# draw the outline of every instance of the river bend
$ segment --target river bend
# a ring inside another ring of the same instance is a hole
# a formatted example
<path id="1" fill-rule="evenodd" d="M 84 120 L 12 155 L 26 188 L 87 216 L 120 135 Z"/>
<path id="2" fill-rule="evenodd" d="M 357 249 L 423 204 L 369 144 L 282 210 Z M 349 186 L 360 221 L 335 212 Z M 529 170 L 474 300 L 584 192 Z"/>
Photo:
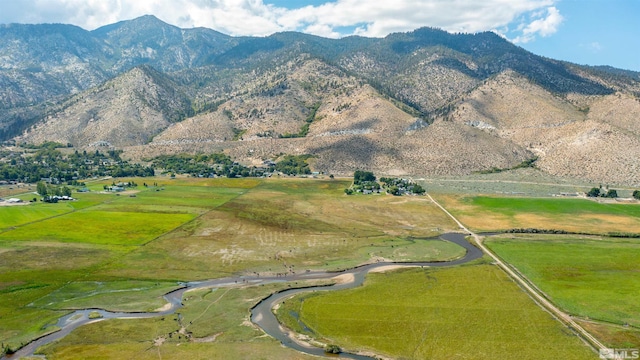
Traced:
<path id="1" fill-rule="evenodd" d="M 107 319 L 148 318 L 173 314 L 182 306 L 181 302 L 184 293 L 189 290 L 233 286 L 240 284 L 246 284 L 253 285 L 280 282 L 292 282 L 304 280 L 315 280 L 330 279 L 343 274 L 353 275 L 353 281 L 345 283 L 331 285 L 289 289 L 275 293 L 264 299 L 251 309 L 251 321 L 261 328 L 267 334 L 280 341 L 283 345 L 304 353 L 317 356 L 325 356 L 324 349 L 305 346 L 293 340 L 294 335 L 287 331 L 280 325 L 272 311 L 273 306 L 298 293 L 313 291 L 326 291 L 353 288 L 361 285 L 364 281 L 366 274 L 375 269 L 391 265 L 406 267 L 426 266 L 431 267 L 442 267 L 460 265 L 482 257 L 482 251 L 464 239 L 467 234 L 457 233 L 448 233 L 440 236 L 440 239 L 454 243 L 464 248 L 466 252 L 464 257 L 449 261 L 433 262 L 381 262 L 364 265 L 338 272 L 316 271 L 280 277 L 241 276 L 203 281 L 196 281 L 182 284 L 183 287 L 168 293 L 163 297 L 172 305 L 169 309 L 159 312 L 139 312 L 135 313 L 113 312 L 100 309 L 88 309 L 78 310 L 60 318 L 56 325 L 60 330 L 37 339 L 26 345 L 13 354 L 5 356 L 1 360 L 16 359 L 33 355 L 37 348 L 63 338 L 76 328 L 86 324 Z M 374 359 L 370 357 L 349 353 L 340 353 L 337 357 L 359 360 Z M 91 312 L 97 312 L 103 317 L 98 319 L 88 318 Z"/>

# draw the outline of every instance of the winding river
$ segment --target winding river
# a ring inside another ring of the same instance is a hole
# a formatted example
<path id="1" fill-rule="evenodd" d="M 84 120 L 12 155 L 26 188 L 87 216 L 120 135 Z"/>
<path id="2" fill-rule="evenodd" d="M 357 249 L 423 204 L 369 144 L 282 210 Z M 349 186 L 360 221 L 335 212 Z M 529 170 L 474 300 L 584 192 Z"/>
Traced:
<path id="1" fill-rule="evenodd" d="M 173 314 L 180 308 L 183 295 L 186 291 L 195 289 L 234 286 L 241 284 L 249 285 L 282 282 L 292 282 L 304 280 L 315 280 L 330 279 L 343 274 L 352 275 L 353 280 L 349 282 L 327 286 L 320 286 L 290 289 L 275 293 L 264 299 L 251 309 L 251 320 L 266 333 L 279 341 L 284 345 L 298 351 L 312 355 L 325 356 L 324 350 L 320 348 L 305 346 L 293 340 L 293 335 L 281 327 L 272 311 L 274 306 L 292 295 L 303 292 L 336 290 L 352 288 L 359 286 L 364 282 L 366 274 L 375 269 L 391 265 L 409 267 L 422 266 L 437 267 L 454 266 L 483 257 L 482 251 L 465 240 L 465 234 L 457 233 L 448 233 L 440 236 L 440 239 L 454 243 L 464 248 L 466 252 L 464 257 L 450 261 L 436 262 L 405 262 L 401 263 L 383 262 L 359 266 L 354 268 L 338 272 L 317 271 L 280 277 L 243 276 L 185 283 L 183 287 L 166 294 L 164 298 L 172 305 L 169 309 L 159 312 L 142 312 L 136 313 L 112 312 L 99 309 L 87 309 L 75 311 L 59 319 L 56 325 L 60 330 L 37 339 L 22 348 L 12 355 L 4 356 L 2 360 L 19 358 L 33 355 L 37 348 L 62 338 L 80 326 L 105 319 L 148 318 Z M 374 358 L 355 354 L 341 353 L 337 357 L 361 360 Z M 97 319 L 89 317 L 89 313 L 99 313 L 102 317 Z"/>

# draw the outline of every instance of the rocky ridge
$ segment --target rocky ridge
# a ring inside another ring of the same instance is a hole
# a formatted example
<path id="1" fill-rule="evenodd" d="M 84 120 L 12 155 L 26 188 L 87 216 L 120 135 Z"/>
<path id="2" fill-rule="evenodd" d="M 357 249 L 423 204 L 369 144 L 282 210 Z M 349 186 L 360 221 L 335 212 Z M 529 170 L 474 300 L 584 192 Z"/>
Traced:
<path id="1" fill-rule="evenodd" d="M 124 149 L 126 157 L 139 160 L 163 153 L 222 151 L 245 163 L 259 164 L 282 154 L 312 154 L 314 170 L 347 174 L 358 168 L 393 175 L 461 175 L 491 169 L 507 169 L 537 157 L 534 166 L 554 176 L 566 176 L 606 183 L 637 183 L 640 175 L 638 166 L 640 98 L 640 73 L 604 67 L 585 67 L 535 56 L 491 33 L 453 34 L 426 28 L 377 39 L 353 37 L 336 40 L 295 33 L 280 33 L 264 38 L 234 38 L 206 29 L 178 29 L 149 16 L 87 32 L 76 27 L 9 25 L 0 27 L 0 39 L 12 39 L 0 46 L 0 83 L 7 85 L 0 93 L 5 110 L 0 118 L 0 135 L 21 132 L 15 141 L 38 142 L 53 140 L 83 148 L 105 145 Z M 40 58 L 49 50 L 55 55 L 41 62 Z M 17 61 L 19 52 L 25 52 L 27 61 Z M 60 45 L 53 49 L 49 41 L 57 41 Z"/>

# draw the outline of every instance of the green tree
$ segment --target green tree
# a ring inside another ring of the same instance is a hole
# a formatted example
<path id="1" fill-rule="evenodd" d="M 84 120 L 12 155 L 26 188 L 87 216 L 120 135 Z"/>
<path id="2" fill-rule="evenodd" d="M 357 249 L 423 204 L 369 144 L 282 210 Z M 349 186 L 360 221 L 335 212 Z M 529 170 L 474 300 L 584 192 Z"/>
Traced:
<path id="1" fill-rule="evenodd" d="M 325 348 L 325 353 L 332 354 L 337 354 L 341 353 L 341 349 L 338 345 L 332 344 L 328 344 Z"/>
<path id="2" fill-rule="evenodd" d="M 600 196 L 600 188 L 596 187 L 593 187 L 588 193 L 587 191 L 587 196 L 590 197 L 596 197 Z"/>
<path id="3" fill-rule="evenodd" d="M 420 195 L 425 193 L 426 191 L 423 187 L 418 184 L 414 184 L 413 187 L 412 192 L 416 194 L 420 194 Z"/>
<path id="4" fill-rule="evenodd" d="M 357 169 L 354 173 L 354 182 L 355 184 L 359 184 L 364 182 L 375 181 L 376 177 L 374 176 L 373 172 L 358 170 Z"/>
<path id="5" fill-rule="evenodd" d="M 69 198 L 72 194 L 71 189 L 66 186 L 63 186 L 62 190 L 61 192 L 63 196 L 69 196 Z"/>
<path id="6" fill-rule="evenodd" d="M 617 198 L 618 196 L 617 191 L 614 189 L 609 189 L 606 194 L 605 197 L 610 198 Z"/>
<path id="7" fill-rule="evenodd" d="M 311 172 L 307 159 L 311 158 L 311 155 L 285 155 L 283 159 L 276 164 L 275 169 L 276 170 L 288 175 L 305 174 L 310 174 Z"/>
<path id="8" fill-rule="evenodd" d="M 640 200 L 640 190 L 634 190 L 632 195 L 633 197 L 634 198 Z"/>
<path id="9" fill-rule="evenodd" d="M 47 193 L 47 188 L 46 184 L 42 181 L 39 181 L 37 184 L 37 193 L 42 196 L 47 196 L 48 192 Z"/>

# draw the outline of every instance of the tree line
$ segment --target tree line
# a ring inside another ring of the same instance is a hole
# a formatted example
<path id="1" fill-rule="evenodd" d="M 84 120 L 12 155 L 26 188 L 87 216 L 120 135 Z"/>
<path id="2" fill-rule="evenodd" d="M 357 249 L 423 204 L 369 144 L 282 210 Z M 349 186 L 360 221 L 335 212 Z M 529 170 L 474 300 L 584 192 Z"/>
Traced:
<path id="1" fill-rule="evenodd" d="M 77 180 L 97 176 L 104 176 L 123 177 L 136 176 L 140 177 L 153 176 L 155 172 L 153 168 L 122 160 L 120 156 L 121 150 L 110 150 L 104 153 L 99 151 L 76 151 L 70 154 L 63 154 L 54 143 L 49 145 L 28 151 L 4 153 L 4 157 L 9 161 L 0 164 L 0 180 L 33 183 L 43 180 L 55 184 L 66 183 L 74 186 Z"/>
<path id="2" fill-rule="evenodd" d="M 389 194 L 396 196 L 400 196 L 404 194 L 409 194 L 423 195 L 426 191 L 422 186 L 410 180 L 406 179 L 387 177 L 381 177 L 378 182 L 373 172 L 368 171 L 356 170 L 354 173 L 354 178 L 352 186 L 349 188 L 345 189 L 345 194 L 350 195 L 357 193 L 369 194 L 374 193 L 380 193 L 381 188 Z"/>

